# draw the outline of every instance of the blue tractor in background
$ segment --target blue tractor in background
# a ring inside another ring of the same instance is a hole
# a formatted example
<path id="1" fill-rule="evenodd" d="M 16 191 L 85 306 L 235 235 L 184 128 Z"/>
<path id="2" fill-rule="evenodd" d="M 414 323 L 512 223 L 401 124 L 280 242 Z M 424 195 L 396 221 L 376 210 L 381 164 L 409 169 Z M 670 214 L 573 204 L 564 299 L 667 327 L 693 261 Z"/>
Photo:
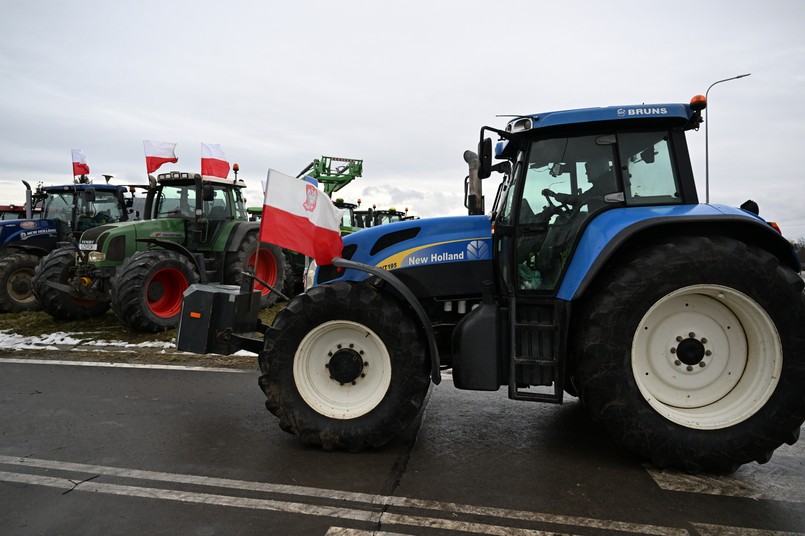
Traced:
<path id="1" fill-rule="evenodd" d="M 700 127 L 704 98 L 697 97 L 689 103 L 594 108 L 527 115 L 511 120 L 503 130 L 482 127 L 478 152 L 464 153 L 470 172 L 465 184 L 467 216 L 412 220 L 365 229 L 344 237 L 342 255 L 327 266 L 313 267 L 311 285 L 277 314 L 270 327 L 259 326 L 248 290 L 197 287 L 186 295 L 178 339 L 180 350 L 227 353 L 243 347 L 257 352 L 267 408 L 279 418 L 280 427 L 310 444 L 353 451 L 385 444 L 413 421 L 419 413 L 431 382 L 438 383 L 447 368 L 458 389 L 494 391 L 506 385 L 510 399 L 561 403 L 566 395 L 578 397 L 588 412 L 619 443 L 658 466 L 690 471 L 729 472 L 746 462 L 766 462 L 780 444 L 796 442 L 805 416 L 805 305 L 799 261 L 789 242 L 756 214 L 735 207 L 699 204 L 685 134 Z M 503 176 L 488 210 L 481 185 L 495 172 Z M 262 341 L 249 336 L 247 332 L 265 332 Z"/>
<path id="2" fill-rule="evenodd" d="M 40 305 L 33 292 L 33 279 L 35 270 L 42 258 L 59 247 L 75 241 L 83 231 L 103 224 L 136 218 L 132 188 L 116 185 L 81 182 L 56 186 L 39 186 L 32 192 L 30 185 L 24 181 L 26 189 L 25 219 L 0 220 L 0 313 L 19 312 L 39 309 Z"/>

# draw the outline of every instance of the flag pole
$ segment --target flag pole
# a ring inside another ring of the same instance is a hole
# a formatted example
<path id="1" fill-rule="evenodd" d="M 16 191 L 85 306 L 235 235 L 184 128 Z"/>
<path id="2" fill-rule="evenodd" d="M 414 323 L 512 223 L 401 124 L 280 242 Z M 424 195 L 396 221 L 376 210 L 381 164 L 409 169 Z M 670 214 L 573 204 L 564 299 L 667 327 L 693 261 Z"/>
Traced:
<path id="1" fill-rule="evenodd" d="M 249 293 L 249 297 L 250 309 L 251 309 L 253 297 L 254 283 L 256 278 L 258 264 L 259 260 L 260 246 L 259 232 L 258 235 L 258 239 L 257 248 L 255 252 L 255 257 L 252 274 L 250 274 L 246 271 L 243 272 L 244 278 L 242 281 L 240 291 Z M 237 184 L 237 175 L 239 171 L 239 165 L 234 162 L 232 167 L 234 174 L 234 183 Z"/>

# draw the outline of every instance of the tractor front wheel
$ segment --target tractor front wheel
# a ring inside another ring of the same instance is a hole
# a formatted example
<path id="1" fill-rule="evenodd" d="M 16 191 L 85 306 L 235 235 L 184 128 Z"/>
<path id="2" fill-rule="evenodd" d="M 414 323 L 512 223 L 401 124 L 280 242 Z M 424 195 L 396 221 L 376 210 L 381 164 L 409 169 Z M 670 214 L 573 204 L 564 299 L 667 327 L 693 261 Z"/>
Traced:
<path id="1" fill-rule="evenodd" d="M 280 311 L 266 334 L 264 351 L 258 356 L 262 374 L 259 382 L 267 397 L 266 407 L 279 418 L 282 429 L 299 437 L 303 443 L 320 446 L 326 450 L 345 449 L 353 452 L 383 445 L 408 426 L 419 413 L 429 386 L 429 369 L 422 337 L 413 318 L 397 300 L 366 283 L 355 284 L 340 282 L 330 285 L 318 286 L 294 297 L 286 308 Z"/>
<path id="2" fill-rule="evenodd" d="M 41 260 L 36 268 L 33 285 L 33 291 L 44 311 L 53 317 L 60 320 L 77 320 L 91 318 L 100 316 L 107 312 L 110 306 L 108 300 L 101 300 L 81 297 L 76 282 L 76 250 L 72 247 L 64 247 L 52 251 Z M 63 287 L 70 287 L 73 291 L 67 292 Z M 57 288 L 49 283 L 55 283 L 63 288 Z"/>
<path id="3" fill-rule="evenodd" d="M 175 328 L 179 321 L 184 291 L 199 280 L 199 275 L 192 261 L 181 254 L 169 250 L 153 249 L 135 253 L 119 266 L 111 281 L 112 297 L 112 307 L 117 317 L 124 325 L 137 332 L 157 332 Z"/>
<path id="4" fill-rule="evenodd" d="M 638 252 L 615 265 L 578 315 L 577 331 L 581 334 L 575 353 L 574 384 L 586 409 L 617 441 L 649 459 L 658 467 L 676 467 L 690 472 L 707 471 L 727 474 L 748 461 L 766 462 L 780 444 L 796 442 L 805 416 L 805 358 L 805 297 L 802 279 L 765 250 L 725 237 L 682 237 Z"/>
<path id="5" fill-rule="evenodd" d="M 35 269 L 40 259 L 35 255 L 24 252 L 9 253 L 0 259 L 0 313 L 13 313 L 36 310 L 40 308 L 32 289 Z"/>

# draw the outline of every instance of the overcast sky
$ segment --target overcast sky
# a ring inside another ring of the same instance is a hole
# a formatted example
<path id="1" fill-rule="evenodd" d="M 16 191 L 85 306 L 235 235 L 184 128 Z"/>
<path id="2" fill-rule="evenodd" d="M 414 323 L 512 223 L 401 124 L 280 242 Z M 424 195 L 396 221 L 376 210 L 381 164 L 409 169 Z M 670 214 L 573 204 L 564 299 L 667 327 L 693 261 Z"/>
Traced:
<path id="1" fill-rule="evenodd" d="M 522 114 L 581 107 L 688 101 L 715 81 L 749 72 L 752 76 L 717 85 L 709 93 L 710 201 L 737 206 L 750 197 L 759 203 L 762 217 L 779 221 L 785 235 L 792 239 L 805 235 L 804 173 L 805 119 L 805 1 L 756 1 L 592 2 L 570 1 L 345 1 L 247 2 L 175 1 L 3 0 L 0 40 L 0 202 L 24 202 L 22 181 L 59 184 L 71 181 L 71 148 L 82 149 L 97 183 L 102 174 L 114 174 L 116 183 L 146 183 L 142 140 L 176 141 L 179 163 L 161 168 L 199 171 L 200 142 L 220 144 L 249 186 L 249 205 L 261 205 L 260 182 L 270 167 L 293 176 L 320 155 L 363 158 L 364 175 L 340 193 L 347 200 L 404 208 L 423 217 L 463 213 L 464 150 L 476 147 L 481 125 L 502 127 L 506 120 L 497 114 Z M 705 129 L 688 134 L 700 198 L 705 201 Z M 486 191 L 491 198 L 497 185 L 485 180 Z"/>

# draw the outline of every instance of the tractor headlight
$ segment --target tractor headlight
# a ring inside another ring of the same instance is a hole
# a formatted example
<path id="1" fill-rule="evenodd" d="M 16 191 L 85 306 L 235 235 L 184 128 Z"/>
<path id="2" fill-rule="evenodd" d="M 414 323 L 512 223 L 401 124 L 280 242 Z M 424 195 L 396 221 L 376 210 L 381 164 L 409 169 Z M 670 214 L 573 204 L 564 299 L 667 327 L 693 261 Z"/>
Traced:
<path id="1" fill-rule="evenodd" d="M 94 251 L 89 253 L 88 259 L 91 263 L 104 261 L 106 258 L 106 254 L 102 252 Z"/>
<path id="2" fill-rule="evenodd" d="M 317 265 L 314 259 L 311 259 L 309 263 L 305 272 L 304 282 L 304 291 L 314 286 L 314 279 Z"/>

